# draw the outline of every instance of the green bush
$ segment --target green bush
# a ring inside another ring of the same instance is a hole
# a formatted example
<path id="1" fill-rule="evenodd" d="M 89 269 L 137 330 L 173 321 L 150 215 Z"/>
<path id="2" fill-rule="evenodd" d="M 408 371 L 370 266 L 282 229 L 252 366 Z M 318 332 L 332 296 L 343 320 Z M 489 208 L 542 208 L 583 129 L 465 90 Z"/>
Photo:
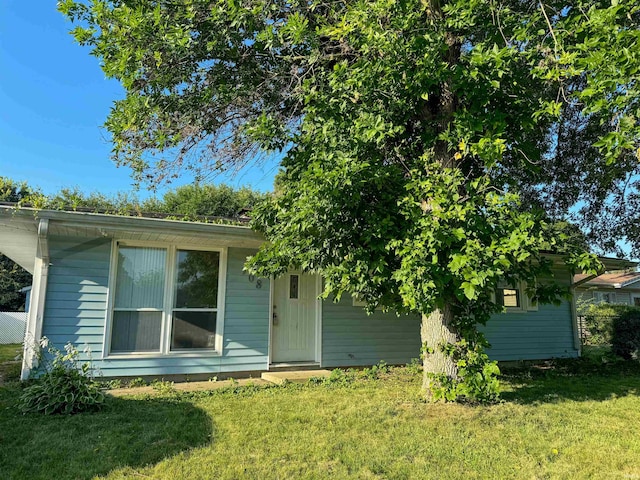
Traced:
<path id="1" fill-rule="evenodd" d="M 627 360 L 634 358 L 637 359 L 640 351 L 640 309 L 634 308 L 625 311 L 615 318 L 612 325 L 612 349 L 613 353 Z"/>
<path id="2" fill-rule="evenodd" d="M 82 363 L 78 361 L 79 351 L 69 343 L 65 346 L 65 353 L 54 347 L 48 347 L 48 341 L 45 336 L 40 344 L 39 357 L 39 368 L 34 374 L 38 375 L 33 384 L 25 388 L 20 396 L 19 407 L 23 413 L 66 414 L 72 414 L 99 409 L 103 405 L 105 397 L 100 384 L 92 378 L 91 373 L 90 363 L 86 362 Z M 43 354 L 44 347 L 49 352 L 48 357 Z"/>
<path id="3" fill-rule="evenodd" d="M 579 307 L 579 315 L 584 315 L 585 323 L 589 335 L 584 339 L 586 344 L 594 346 L 603 346 L 612 344 L 614 335 L 613 328 L 614 320 L 629 311 L 640 310 L 634 307 L 623 305 L 601 303 L 599 304 L 590 304 Z"/>

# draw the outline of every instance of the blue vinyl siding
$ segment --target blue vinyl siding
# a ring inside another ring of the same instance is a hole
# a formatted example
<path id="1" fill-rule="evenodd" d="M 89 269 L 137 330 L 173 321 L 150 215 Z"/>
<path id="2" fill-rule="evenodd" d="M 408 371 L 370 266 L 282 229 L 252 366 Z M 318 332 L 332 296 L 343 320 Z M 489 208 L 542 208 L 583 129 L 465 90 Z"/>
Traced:
<path id="1" fill-rule="evenodd" d="M 81 352 L 87 344 L 91 349 L 94 363 L 106 377 L 123 376 L 158 376 L 174 374 L 212 374 L 232 372 L 266 370 L 268 366 L 269 311 L 269 281 L 261 278 L 261 289 L 242 272 L 244 261 L 254 250 L 234 248 L 228 248 L 223 346 L 222 356 L 192 356 L 160 355 L 152 357 L 101 360 L 107 309 L 111 243 L 109 239 L 84 239 L 52 237 L 50 241 L 51 262 L 45 306 L 43 333 L 60 349 L 70 340 Z M 398 316 L 377 311 L 369 317 L 361 307 L 354 307 L 350 298 L 345 296 L 340 302 L 324 301 L 322 308 L 322 367 L 370 365 L 383 360 L 391 364 L 402 364 L 418 357 L 420 348 L 419 319 L 415 316 Z M 563 302 L 560 306 L 540 305 L 538 311 L 496 315 L 484 329 L 491 344 L 490 357 L 499 360 L 540 359 L 578 356 L 574 347 L 570 302 Z"/>
<path id="2" fill-rule="evenodd" d="M 491 319 L 483 329 L 492 347 L 488 352 L 490 357 L 500 361 L 535 360 L 557 358 L 577 357 L 579 353 L 574 344 L 574 328 L 570 302 L 564 299 L 559 306 L 551 305 L 539 305 L 537 311 L 511 312 L 495 315 Z M 555 267 L 553 273 L 556 282 L 568 286 L 571 279 L 570 273 L 562 267 Z"/>
<path id="3" fill-rule="evenodd" d="M 52 237 L 50 241 L 50 264 L 43 324 L 43 334 L 57 347 L 62 349 L 67 342 L 72 342 L 81 352 L 88 344 L 94 359 L 102 357 L 104 324 L 106 314 L 111 243 L 110 239 L 79 239 Z M 86 269 L 81 268 L 83 264 L 87 265 Z"/>
<path id="4" fill-rule="evenodd" d="M 488 353 L 494 360 L 532 360 L 556 358 L 576 357 L 579 353 L 574 347 L 574 338 L 570 302 L 564 300 L 560 306 L 548 305 L 539 305 L 538 311 L 531 311 L 519 313 L 506 313 L 493 316 L 483 330 L 492 346 Z"/>
<path id="5" fill-rule="evenodd" d="M 352 306 L 352 299 L 346 296 L 338 304 L 328 301 L 323 303 L 323 340 L 322 365 L 328 367 L 370 365 L 383 360 L 390 364 L 402 364 L 419 357 L 420 345 L 420 319 L 415 316 L 398 317 L 393 314 L 384 314 L 378 311 L 368 317 L 362 308 Z M 491 358 L 500 361 L 529 360 L 574 357 L 578 356 L 578 351 L 574 346 L 574 336 L 570 301 L 564 301 L 558 306 L 540 304 L 537 311 L 511 312 L 494 315 L 483 330 L 492 346 L 488 353 Z M 568 272 L 559 269 L 554 272 L 559 282 L 570 279 Z"/>
<path id="6" fill-rule="evenodd" d="M 371 365 L 383 360 L 390 364 L 404 364 L 419 356 L 420 344 L 420 320 L 414 316 L 397 316 L 392 313 L 375 312 L 368 316 L 362 307 L 354 307 L 350 296 L 344 296 L 339 302 L 325 301 L 322 307 L 322 367 Z"/>
<path id="7" fill-rule="evenodd" d="M 223 346 L 223 356 L 190 356 L 160 355 L 153 357 L 119 359 L 115 358 L 101 360 L 107 311 L 107 301 L 111 246 L 110 239 L 76 239 L 51 237 L 50 242 L 51 260 L 43 326 L 43 332 L 57 348 L 63 348 L 65 343 L 71 341 L 81 352 L 87 344 L 91 349 L 94 363 L 105 377 L 124 376 L 158 376 L 174 374 L 198 374 L 266 370 L 268 362 L 268 341 L 269 281 L 261 278 L 261 288 L 256 288 L 257 282 L 252 281 L 241 271 L 245 260 L 254 250 L 228 248 Z"/>

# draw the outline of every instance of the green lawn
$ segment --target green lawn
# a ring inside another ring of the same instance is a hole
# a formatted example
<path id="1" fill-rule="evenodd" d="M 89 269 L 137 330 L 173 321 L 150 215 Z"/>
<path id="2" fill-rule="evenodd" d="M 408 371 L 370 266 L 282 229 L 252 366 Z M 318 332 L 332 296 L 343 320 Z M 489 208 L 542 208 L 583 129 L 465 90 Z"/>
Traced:
<path id="1" fill-rule="evenodd" d="M 22 352 L 22 344 L 0 344 L 0 385 L 5 381 L 19 380 L 21 367 L 20 362 L 15 360 Z"/>
<path id="2" fill-rule="evenodd" d="M 0 390 L 0 469 L 3 479 L 93 478 L 214 479 L 253 478 L 257 479 L 346 478 L 361 479 L 460 478 L 572 479 L 577 478 L 640 479 L 640 367 L 628 363 L 593 368 L 585 362 L 567 363 L 551 368 L 537 368 L 504 376 L 504 402 L 490 407 L 423 403 L 419 396 L 420 377 L 408 369 L 396 369 L 379 380 L 359 379 L 347 385 L 313 385 L 261 388 L 249 387 L 213 393 L 182 394 L 168 393 L 152 398 L 110 398 L 103 412 L 65 417 L 21 416 L 13 406 L 19 391 L 15 384 Z"/>
<path id="3" fill-rule="evenodd" d="M 0 363 L 2 363 L 15 360 L 16 357 L 22 353 L 22 344 L 0 344 Z"/>

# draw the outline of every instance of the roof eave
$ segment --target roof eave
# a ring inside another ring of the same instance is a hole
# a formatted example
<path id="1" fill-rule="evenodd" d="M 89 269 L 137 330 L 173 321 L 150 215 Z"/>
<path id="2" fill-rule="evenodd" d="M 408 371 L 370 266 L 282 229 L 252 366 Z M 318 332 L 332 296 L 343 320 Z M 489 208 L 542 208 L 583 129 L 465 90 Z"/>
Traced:
<path id="1" fill-rule="evenodd" d="M 38 219 L 47 219 L 62 223 L 69 226 L 77 225 L 99 227 L 104 227 L 112 229 L 128 229 L 138 231 L 144 231 L 151 230 L 156 231 L 160 228 L 171 233 L 210 234 L 214 232 L 234 236 L 248 237 L 263 242 L 265 238 L 252 230 L 247 226 L 164 219 L 92 213 L 49 210 L 39 210 L 31 208 L 11 207 L 0 205 L 0 213 L 16 215 L 23 217 L 32 217 L 34 222 Z"/>

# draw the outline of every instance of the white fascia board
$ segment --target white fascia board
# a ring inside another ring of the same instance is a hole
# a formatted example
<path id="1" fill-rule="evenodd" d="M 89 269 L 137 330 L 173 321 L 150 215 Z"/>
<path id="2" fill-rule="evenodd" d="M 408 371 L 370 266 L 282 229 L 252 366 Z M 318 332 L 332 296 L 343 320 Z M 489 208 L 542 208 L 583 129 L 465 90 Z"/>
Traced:
<path id="1" fill-rule="evenodd" d="M 0 213 L 10 212 L 11 215 L 28 216 L 35 218 L 46 218 L 58 224 L 70 227 L 91 227 L 103 230 L 108 237 L 112 231 L 116 237 L 118 232 L 161 233 L 165 234 L 207 237 L 215 235 L 217 239 L 224 239 L 230 244 L 237 243 L 243 246 L 260 246 L 266 239 L 260 234 L 245 226 L 197 222 L 139 217 L 111 215 L 91 213 L 48 210 L 37 210 L 29 208 L 21 208 L 0 206 Z"/>

